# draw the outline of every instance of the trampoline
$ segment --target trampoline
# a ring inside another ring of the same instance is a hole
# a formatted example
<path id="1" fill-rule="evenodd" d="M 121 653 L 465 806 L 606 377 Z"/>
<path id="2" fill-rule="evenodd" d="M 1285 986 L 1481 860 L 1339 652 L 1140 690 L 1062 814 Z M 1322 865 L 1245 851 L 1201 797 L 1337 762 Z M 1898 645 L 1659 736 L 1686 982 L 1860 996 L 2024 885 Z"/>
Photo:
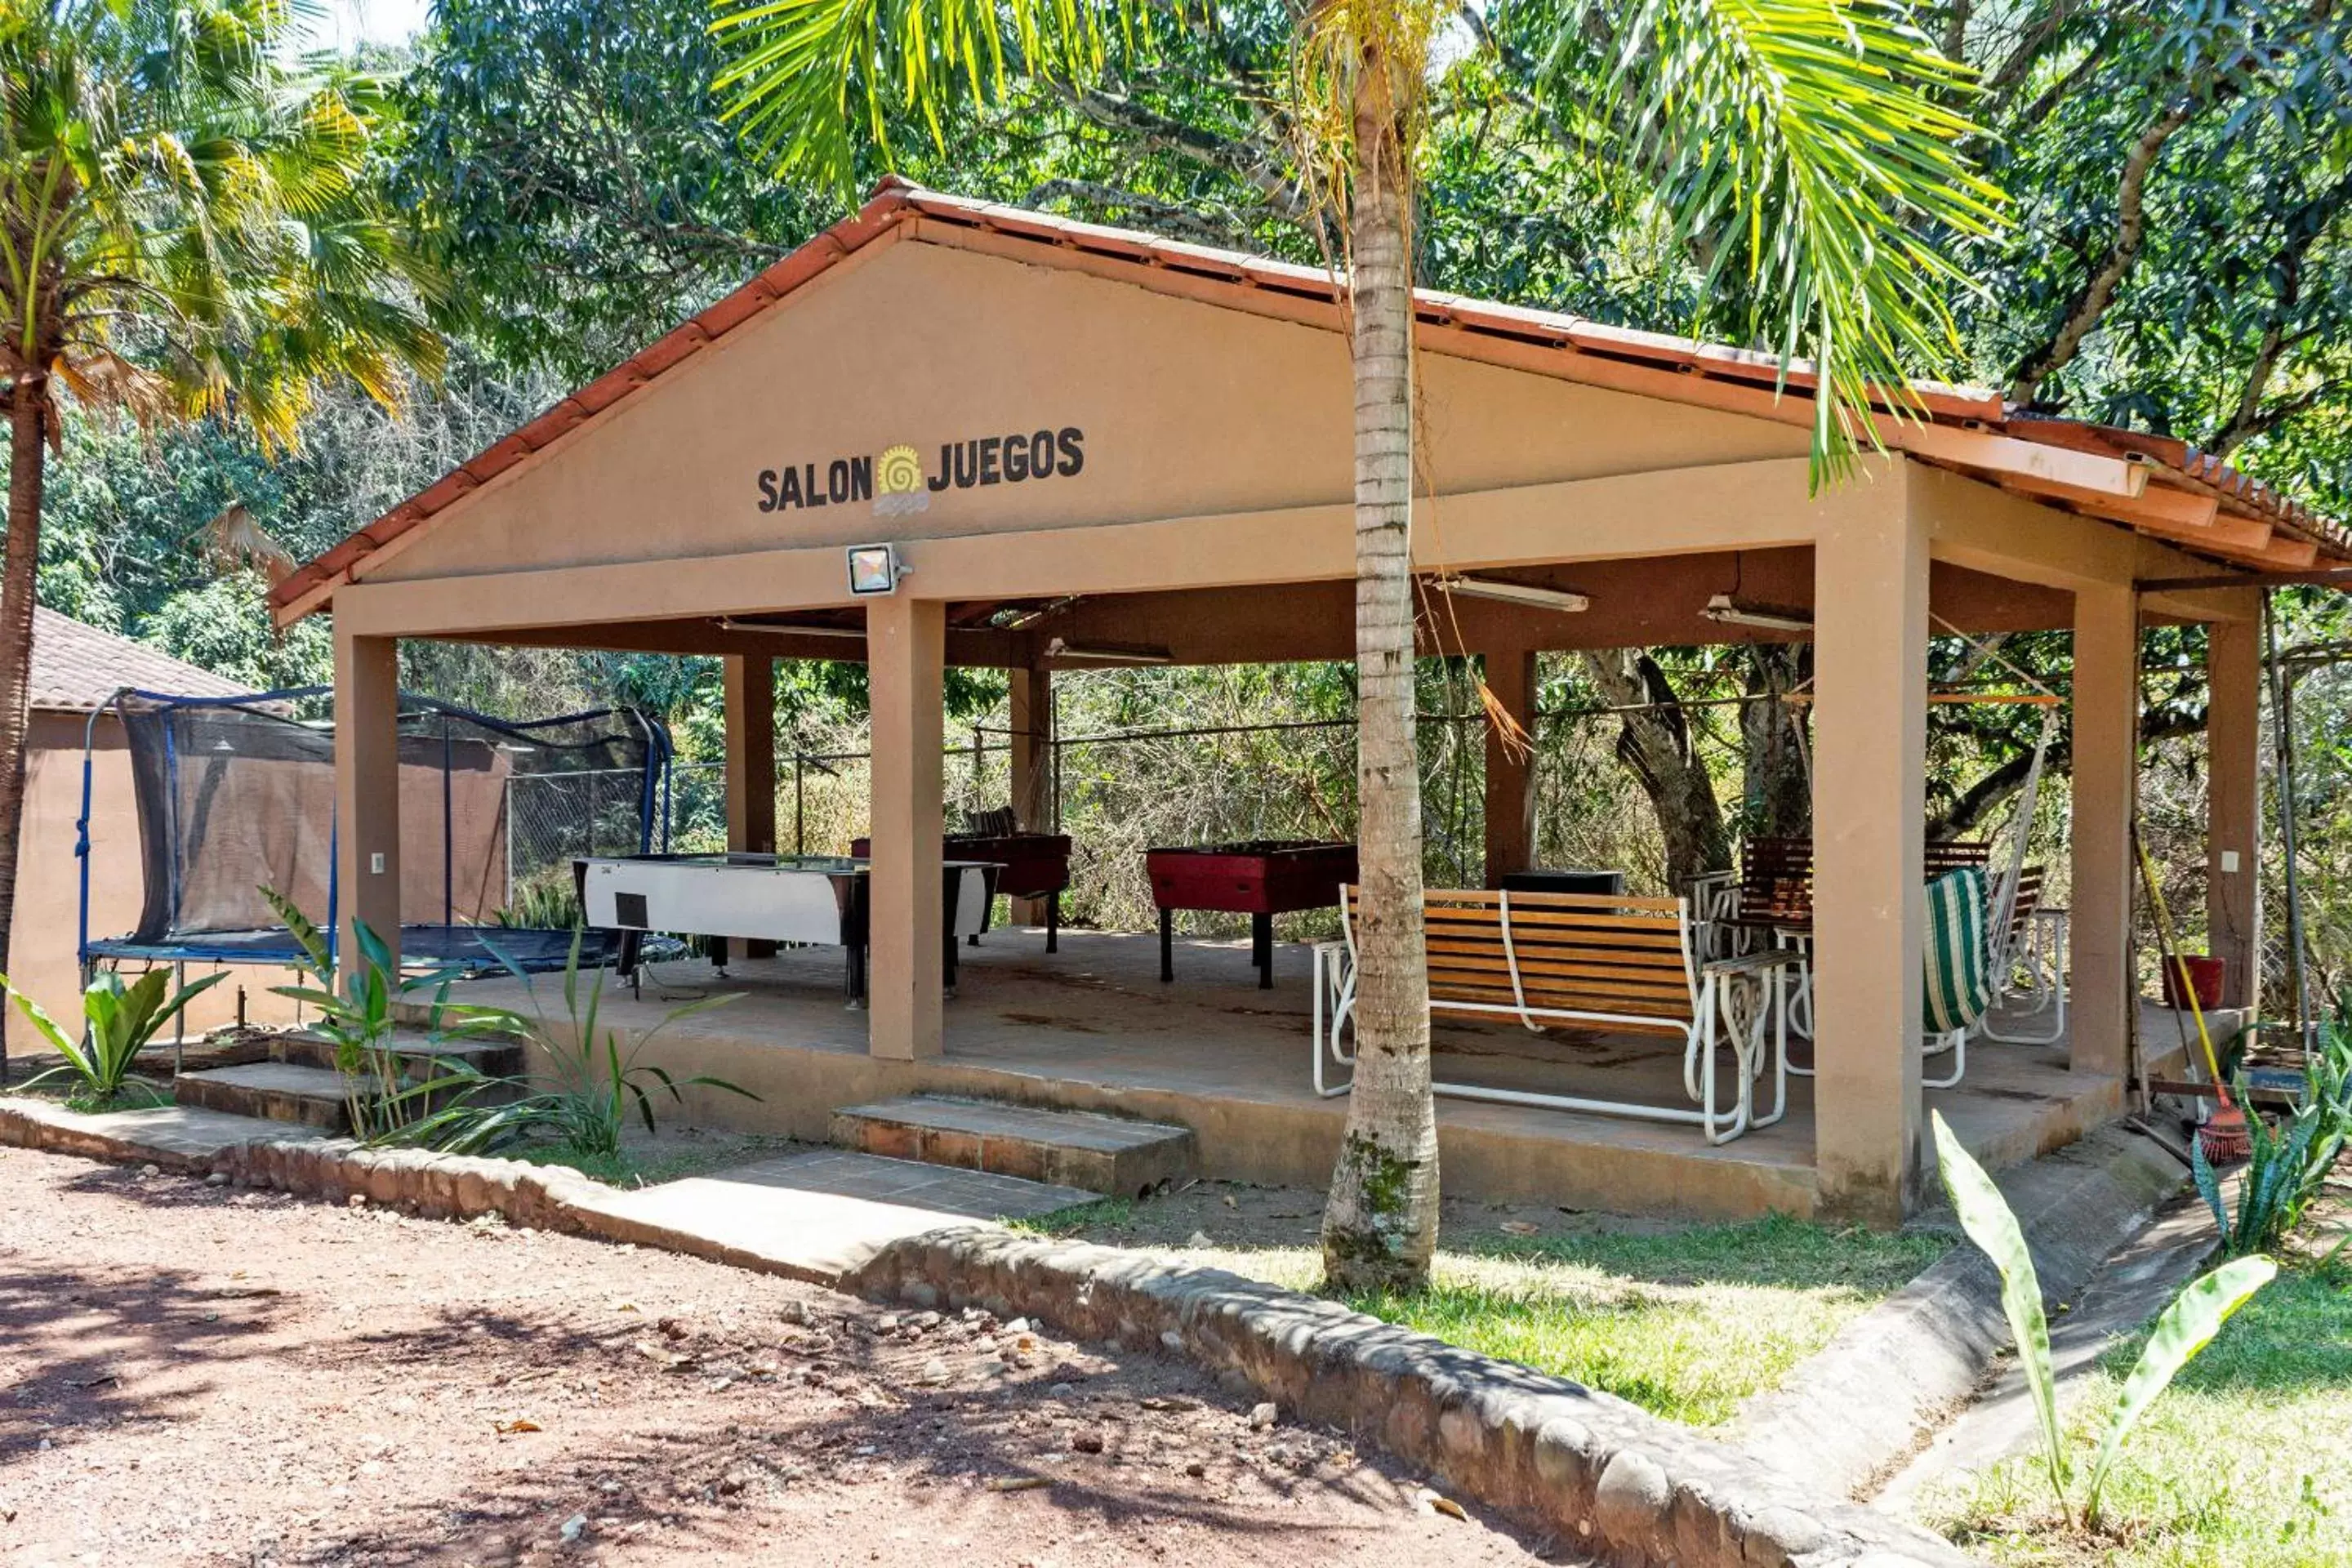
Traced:
<path id="1" fill-rule="evenodd" d="M 87 731 L 77 851 L 81 877 L 78 942 L 85 975 L 99 963 L 197 963 L 289 967 L 303 956 L 291 931 L 278 921 L 262 890 L 278 890 L 339 942 L 331 687 L 307 687 L 233 698 L 198 698 L 124 689 L 92 716 Z M 670 778 L 671 742 L 658 718 L 634 708 L 611 708 L 538 721 L 502 721 L 427 697 L 400 695 L 397 742 L 403 909 L 438 911 L 440 920 L 402 925 L 403 966 L 468 973 L 504 969 L 503 955 L 527 970 L 562 969 L 571 949 L 577 910 L 572 864 L 576 858 L 645 853 L 654 847 Z M 142 911 L 136 930 L 117 937 L 89 934 L 90 808 L 97 717 L 117 714 L 129 748 L 142 866 Z M 611 939 L 592 930 L 580 937 L 583 964 L 607 963 Z"/>

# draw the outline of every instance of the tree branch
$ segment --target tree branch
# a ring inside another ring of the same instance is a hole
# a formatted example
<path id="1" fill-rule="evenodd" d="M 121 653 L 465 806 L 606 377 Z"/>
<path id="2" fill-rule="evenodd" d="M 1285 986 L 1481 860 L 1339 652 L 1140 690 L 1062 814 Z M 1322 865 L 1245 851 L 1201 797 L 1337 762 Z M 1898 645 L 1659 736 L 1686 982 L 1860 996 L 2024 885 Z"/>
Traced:
<path id="1" fill-rule="evenodd" d="M 1288 222 L 1312 227 L 1315 207 L 1307 191 L 1286 173 L 1279 152 L 1264 144 L 1221 136 L 1103 89 L 1074 89 L 1059 88 L 1062 96 L 1081 117 L 1100 127 L 1132 138 L 1147 148 L 1180 156 L 1223 172 L 1258 192 L 1276 215 Z"/>
<path id="2" fill-rule="evenodd" d="M 1223 247 L 1234 247 L 1237 237 L 1233 226 L 1213 221 L 1184 206 L 1110 185 L 1076 178 L 1054 178 L 1036 185 L 1024 197 L 1022 205 L 1036 208 L 1053 201 L 1073 201 L 1098 213 L 1123 213 L 1140 216 L 1150 226 L 1208 245 Z"/>
<path id="3" fill-rule="evenodd" d="M 2190 121 L 2196 102 L 2192 95 L 2166 107 L 2141 132 L 2126 153 L 2119 177 L 2116 228 L 2108 248 L 2044 345 L 2021 361 L 2011 378 L 2011 400 L 2020 405 L 2033 405 L 2042 384 L 2076 358 L 2086 337 L 2103 319 L 2140 252 L 2146 235 L 2145 196 L 2147 180 L 2168 140 Z"/>
<path id="4" fill-rule="evenodd" d="M 2291 334 L 2287 325 L 2302 298 L 2305 268 L 2311 249 L 2328 230 L 2352 194 L 2352 176 L 2340 180 L 2294 210 L 2286 219 L 2286 237 L 2267 268 L 2282 279 L 2265 315 L 2264 329 L 2241 395 L 2231 413 L 2206 444 L 2208 450 L 2224 458 L 2242 445 L 2305 409 L 2330 389 L 2329 382 L 2266 409 L 2263 401 L 2286 349 L 2306 339 L 2310 333 Z"/>
<path id="5" fill-rule="evenodd" d="M 1982 776 L 1956 796 L 1943 812 L 1931 816 L 1926 827 L 1929 840 L 1947 841 L 1967 837 L 2022 790 L 2032 760 L 2030 747 Z M 2142 741 L 2164 740 L 2203 731 L 2208 721 L 2205 709 L 2191 710 L 2163 709 L 2144 723 L 2138 734 Z M 2063 731 L 2052 743 L 2045 761 L 2044 777 L 2071 774 L 2071 737 Z"/>

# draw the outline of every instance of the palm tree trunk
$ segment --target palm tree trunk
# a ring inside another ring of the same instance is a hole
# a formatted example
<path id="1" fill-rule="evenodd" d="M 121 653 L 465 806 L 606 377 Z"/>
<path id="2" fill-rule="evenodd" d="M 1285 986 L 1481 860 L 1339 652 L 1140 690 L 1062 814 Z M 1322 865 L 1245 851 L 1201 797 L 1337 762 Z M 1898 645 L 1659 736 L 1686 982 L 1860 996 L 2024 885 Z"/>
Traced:
<path id="1" fill-rule="evenodd" d="M 1414 691 L 1414 608 L 1410 552 L 1412 448 L 1412 302 L 1406 226 L 1408 163 L 1401 137 L 1406 118 L 1386 56 L 1368 42 L 1355 89 L 1350 326 L 1354 377 L 1360 900 L 1355 931 L 1359 965 L 1354 1022 L 1357 1063 L 1347 1122 L 1321 1233 L 1327 1279 L 1342 1289 L 1415 1291 L 1425 1285 L 1435 1238 L 1438 1184 L 1422 906 L 1422 833 Z"/>
<path id="2" fill-rule="evenodd" d="M 17 872 L 22 806 L 26 785 L 32 624 L 37 580 L 38 546 L 47 453 L 45 423 L 48 404 L 46 376 L 20 374 L 10 390 L 11 458 L 5 563 L 0 563 L 0 973 L 7 972 Z M 0 1007 L 0 1083 L 6 1076 L 5 1011 Z"/>

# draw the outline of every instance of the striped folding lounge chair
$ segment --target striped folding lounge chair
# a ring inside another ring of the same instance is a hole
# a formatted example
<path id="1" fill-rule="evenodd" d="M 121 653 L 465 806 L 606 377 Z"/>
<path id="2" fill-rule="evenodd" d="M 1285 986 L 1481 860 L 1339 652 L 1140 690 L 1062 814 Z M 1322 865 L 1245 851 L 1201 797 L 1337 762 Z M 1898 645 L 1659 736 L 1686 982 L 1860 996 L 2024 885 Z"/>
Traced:
<path id="1" fill-rule="evenodd" d="M 1923 1011 L 1927 1055 L 1953 1054 L 1949 1077 L 1922 1079 L 1925 1088 L 1947 1088 L 1957 1084 L 1964 1074 L 1966 1040 L 1990 1009 L 1993 994 L 1988 956 L 1985 874 L 1980 868 L 1968 865 L 1937 877 L 1926 889 L 1927 908 Z"/>

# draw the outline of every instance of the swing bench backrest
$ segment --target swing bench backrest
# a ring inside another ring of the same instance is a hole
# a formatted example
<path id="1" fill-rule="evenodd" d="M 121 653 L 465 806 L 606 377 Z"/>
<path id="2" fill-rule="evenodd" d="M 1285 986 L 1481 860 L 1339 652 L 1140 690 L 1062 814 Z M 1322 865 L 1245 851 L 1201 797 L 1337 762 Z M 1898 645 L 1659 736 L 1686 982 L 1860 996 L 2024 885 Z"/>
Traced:
<path id="1" fill-rule="evenodd" d="M 1811 921 L 1813 843 L 1810 837 L 1755 837 L 1743 843 L 1742 866 L 1735 921 L 1743 925 L 1806 927 Z"/>
<path id="2" fill-rule="evenodd" d="M 1686 901 L 1681 899 L 1428 889 L 1423 897 L 1427 974 L 1432 1011 L 1510 1016 L 1527 1022 L 1584 1020 L 1633 1030 L 1656 1029 L 1686 1036 L 1695 1026 L 1698 990 Z M 1359 888 L 1344 889 L 1346 930 L 1352 951 L 1359 909 Z"/>

